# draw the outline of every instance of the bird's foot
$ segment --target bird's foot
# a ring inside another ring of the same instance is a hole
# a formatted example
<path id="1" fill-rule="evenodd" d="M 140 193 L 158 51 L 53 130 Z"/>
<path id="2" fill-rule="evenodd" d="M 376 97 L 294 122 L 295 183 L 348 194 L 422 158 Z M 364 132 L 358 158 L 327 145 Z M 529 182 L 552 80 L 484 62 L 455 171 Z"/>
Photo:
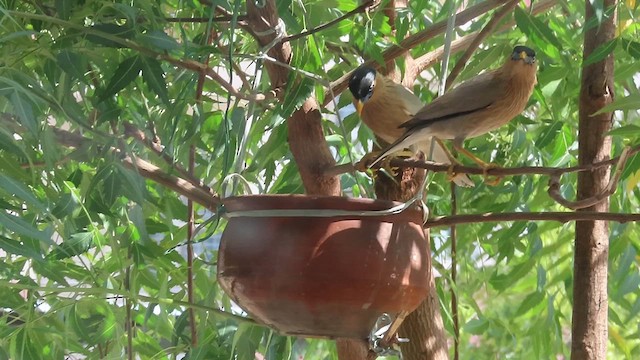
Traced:
<path id="1" fill-rule="evenodd" d="M 369 171 L 369 164 L 376 158 L 377 158 L 380 153 L 380 151 L 372 151 L 372 152 L 365 154 L 360 161 L 357 162 L 354 166 L 354 168 L 358 171 L 363 172 L 367 172 L 368 169 Z"/>
<path id="2" fill-rule="evenodd" d="M 456 173 L 454 169 L 457 164 L 451 163 L 447 171 L 447 180 L 450 182 L 454 181 L 454 180 L 458 174 Z"/>
<path id="3" fill-rule="evenodd" d="M 501 167 L 494 163 L 485 163 L 482 165 L 484 181 L 487 185 L 492 186 L 496 186 L 501 182 L 502 178 L 501 176 L 493 176 L 488 174 L 489 170 L 498 168 Z"/>
<path id="4" fill-rule="evenodd" d="M 395 167 L 391 165 L 392 160 L 400 158 L 412 158 L 415 154 L 411 151 L 407 150 L 403 150 L 395 153 L 389 156 L 382 160 L 380 168 L 391 175 L 393 177 L 397 177 L 401 173 L 402 169 L 398 167 Z"/>
<path id="5" fill-rule="evenodd" d="M 400 168 L 391 166 L 391 161 L 397 158 L 403 158 L 410 157 L 414 156 L 413 152 L 409 151 L 402 151 L 386 157 L 380 161 L 380 169 L 395 177 L 399 174 Z M 354 166 L 355 169 L 362 172 L 366 172 L 369 168 L 371 162 L 375 160 L 379 155 L 381 151 L 373 151 L 363 156 L 361 160 L 357 162 Z"/>
<path id="6" fill-rule="evenodd" d="M 387 173 L 393 177 L 397 177 L 400 171 L 400 168 L 391 166 L 391 161 L 397 157 L 395 156 L 389 156 L 387 157 L 381 161 L 380 166 L 380 170 L 381 170 Z"/>

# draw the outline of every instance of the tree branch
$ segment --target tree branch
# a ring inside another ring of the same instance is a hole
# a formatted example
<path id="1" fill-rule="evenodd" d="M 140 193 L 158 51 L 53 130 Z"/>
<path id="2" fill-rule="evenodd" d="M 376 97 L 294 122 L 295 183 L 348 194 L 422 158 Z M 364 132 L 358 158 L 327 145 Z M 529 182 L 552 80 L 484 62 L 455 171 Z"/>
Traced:
<path id="1" fill-rule="evenodd" d="M 452 171 L 456 173 L 462 173 L 478 175 L 503 176 L 527 175 L 528 174 L 553 176 L 559 174 L 588 171 L 615 164 L 619 162 L 622 156 L 618 156 L 613 158 L 590 164 L 562 168 L 556 167 L 548 167 L 528 166 L 509 168 L 505 168 L 499 167 L 486 170 L 476 167 L 472 167 L 457 165 L 441 164 L 437 163 L 406 159 L 395 158 L 390 161 L 390 165 L 394 167 L 404 168 L 409 167 L 425 169 L 434 172 L 447 172 Z M 325 176 L 335 176 L 344 173 L 354 171 L 355 167 L 351 164 L 342 164 L 326 169 Z M 629 157 L 640 152 L 640 145 L 629 149 L 625 157 Z M 378 165 L 373 167 L 374 169 L 381 167 Z"/>
<path id="2" fill-rule="evenodd" d="M 226 14 L 211 18 L 207 17 L 168 17 L 164 20 L 171 23 L 206 23 L 211 22 L 229 22 L 233 20 L 233 16 Z M 241 22 L 245 22 L 246 15 L 238 15 L 236 20 L 240 23 Z"/>
<path id="3" fill-rule="evenodd" d="M 470 46 L 468 46 L 463 54 L 449 74 L 446 81 L 445 89 L 449 89 L 456 78 L 464 68 L 467 62 L 480 44 L 486 37 L 492 33 L 502 19 L 515 8 L 519 0 L 511 0 L 499 10 L 495 12 L 493 16 L 485 26 L 474 38 Z"/>
<path id="4" fill-rule="evenodd" d="M 413 69 L 415 72 L 414 76 L 418 74 L 438 61 L 439 61 L 443 53 L 443 47 L 440 47 L 415 59 L 415 65 Z M 470 47 L 474 40 L 479 34 L 479 32 L 474 32 L 454 41 L 451 47 L 451 54 L 457 53 L 468 47 Z M 554 6 L 559 0 L 544 0 L 535 3 L 531 12 L 535 15 L 543 12 Z M 511 20 L 502 26 L 499 31 L 503 31 L 512 27 L 515 25 L 515 21 Z"/>
<path id="5" fill-rule="evenodd" d="M 221 203 L 220 199 L 217 195 L 182 178 L 168 174 L 158 167 L 151 163 L 139 158 L 133 158 L 129 155 L 116 148 L 109 149 L 122 156 L 121 160 L 126 167 L 135 171 L 143 177 L 153 181 L 170 189 L 198 203 L 209 210 L 216 211 L 216 206 Z M 92 142 L 94 141 L 79 134 L 57 128 L 52 128 L 58 143 L 66 147 L 81 148 L 85 142 Z"/>
<path id="6" fill-rule="evenodd" d="M 626 214 L 622 213 L 586 212 L 532 212 L 498 213 L 470 214 L 461 215 L 437 217 L 427 221 L 424 227 L 429 228 L 459 224 L 494 222 L 527 221 L 554 221 L 562 223 L 566 223 L 572 221 L 599 220 L 622 223 L 633 222 L 640 222 L 640 213 L 630 213 Z"/>
<path id="7" fill-rule="evenodd" d="M 379 4 L 380 0 L 367 0 L 360 4 L 359 6 L 343 15 L 333 20 L 307 31 L 302 32 L 297 34 L 289 35 L 282 38 L 281 42 L 287 42 L 311 35 L 315 33 L 326 29 L 346 19 L 359 13 L 363 13 L 368 11 L 373 8 Z"/>
<path id="8" fill-rule="evenodd" d="M 125 131 L 125 135 L 130 136 L 161 158 L 170 166 L 174 169 L 185 179 L 186 179 L 194 185 L 200 187 L 204 190 L 211 192 L 210 188 L 202 182 L 202 180 L 192 175 L 178 163 L 176 162 L 174 158 L 165 151 L 161 144 L 152 141 L 147 137 L 143 131 L 137 128 L 132 124 L 125 121 L 123 124 Z"/>
<path id="9" fill-rule="evenodd" d="M 287 119 L 288 139 L 291 151 L 299 169 L 301 178 L 307 194 L 326 195 L 337 195 L 341 193 L 340 182 L 337 177 L 325 177 L 322 170 L 336 164 L 326 142 L 322 126 L 322 117 L 315 97 L 311 96 L 305 100 L 297 110 Z M 292 56 L 291 43 L 278 41 L 278 37 L 285 36 L 284 30 L 275 32 L 279 27 L 280 20 L 274 0 L 265 0 L 259 9 L 254 1 L 247 2 L 248 21 L 254 31 L 257 40 L 261 46 L 268 47 L 267 55 L 276 60 L 278 64 L 268 62 L 264 64 L 274 89 L 284 88 L 289 79 L 290 69 L 279 64 L 290 64 Z"/>

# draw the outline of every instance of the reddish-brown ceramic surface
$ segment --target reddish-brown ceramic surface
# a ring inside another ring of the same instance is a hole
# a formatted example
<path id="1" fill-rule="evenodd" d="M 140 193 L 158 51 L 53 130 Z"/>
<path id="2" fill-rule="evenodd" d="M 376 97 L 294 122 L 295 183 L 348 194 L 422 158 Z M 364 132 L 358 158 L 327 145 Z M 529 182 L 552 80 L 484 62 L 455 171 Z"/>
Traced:
<path id="1" fill-rule="evenodd" d="M 366 338 L 377 317 L 385 312 L 394 315 L 401 311 L 415 309 L 427 294 L 430 267 L 427 246 L 421 226 L 422 216 L 418 210 L 407 210 L 400 214 L 381 217 L 361 217 L 355 216 L 335 218 L 305 217 L 234 217 L 230 219 L 223 234 L 218 260 L 218 279 L 226 293 L 254 318 L 284 333 L 311 336 Z M 399 204 L 388 201 L 334 197 L 316 197 L 295 195 L 229 197 L 223 202 L 227 211 L 279 209 L 313 209 L 380 210 Z"/>

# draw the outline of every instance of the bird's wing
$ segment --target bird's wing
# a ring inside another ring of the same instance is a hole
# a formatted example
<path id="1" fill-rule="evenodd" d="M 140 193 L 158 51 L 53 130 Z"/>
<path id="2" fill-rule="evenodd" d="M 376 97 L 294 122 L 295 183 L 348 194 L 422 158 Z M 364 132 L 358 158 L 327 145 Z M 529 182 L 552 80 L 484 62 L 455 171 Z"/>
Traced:
<path id="1" fill-rule="evenodd" d="M 412 119 L 400 125 L 400 127 L 409 129 L 442 119 L 450 118 L 459 115 L 468 113 L 485 108 L 495 102 L 503 92 L 500 85 L 499 70 L 493 71 L 481 74 L 461 84 L 447 93 L 428 104 L 418 111 Z"/>
<path id="2" fill-rule="evenodd" d="M 424 103 L 412 92 L 402 85 L 394 82 L 392 86 L 392 90 L 397 98 L 402 99 L 405 109 L 408 113 L 408 117 L 412 117 L 417 113 L 424 107 Z"/>

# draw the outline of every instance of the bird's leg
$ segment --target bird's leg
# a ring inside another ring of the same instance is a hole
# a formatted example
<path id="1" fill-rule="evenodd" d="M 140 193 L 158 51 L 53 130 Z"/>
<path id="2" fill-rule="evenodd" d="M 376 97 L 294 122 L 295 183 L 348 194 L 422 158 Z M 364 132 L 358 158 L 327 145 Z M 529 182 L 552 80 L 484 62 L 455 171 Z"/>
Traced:
<path id="1" fill-rule="evenodd" d="M 457 176 L 453 168 L 457 165 L 463 166 L 462 165 L 447 148 L 442 140 L 436 137 L 434 137 L 434 139 L 440 146 L 447 157 L 451 165 L 450 166 L 447 172 L 447 175 L 448 181 L 453 181 L 453 179 Z"/>
<path id="2" fill-rule="evenodd" d="M 390 163 L 394 158 L 401 157 L 410 157 L 414 155 L 412 151 L 401 151 L 388 156 L 384 159 L 381 162 L 380 168 L 383 169 L 392 175 L 397 176 L 398 172 L 398 168 L 395 168 L 390 165 Z M 354 166 L 355 169 L 362 172 L 366 172 L 369 168 L 368 167 L 371 162 L 380 155 L 381 151 L 372 151 L 372 152 L 365 154 L 360 161 L 357 162 Z"/>
<path id="3" fill-rule="evenodd" d="M 389 173 L 392 177 L 396 177 L 401 171 L 399 167 L 395 167 L 391 166 L 391 161 L 397 158 L 409 158 L 415 155 L 412 151 L 408 150 L 404 150 L 395 153 L 386 157 L 386 158 L 382 160 L 380 168 Z"/>
<path id="4" fill-rule="evenodd" d="M 461 153 L 462 153 L 477 164 L 477 165 L 483 169 L 483 175 L 485 179 L 485 183 L 490 186 L 494 186 L 498 185 L 501 181 L 502 177 L 498 176 L 494 176 L 492 179 L 488 174 L 488 170 L 500 167 L 496 164 L 492 163 L 488 163 L 479 158 L 472 153 L 462 147 L 461 145 L 454 143 L 454 147 Z"/>
<path id="5" fill-rule="evenodd" d="M 364 155 L 354 166 L 356 170 L 361 172 L 365 172 L 369 169 L 368 166 L 380 153 L 380 151 L 373 151 Z"/>

